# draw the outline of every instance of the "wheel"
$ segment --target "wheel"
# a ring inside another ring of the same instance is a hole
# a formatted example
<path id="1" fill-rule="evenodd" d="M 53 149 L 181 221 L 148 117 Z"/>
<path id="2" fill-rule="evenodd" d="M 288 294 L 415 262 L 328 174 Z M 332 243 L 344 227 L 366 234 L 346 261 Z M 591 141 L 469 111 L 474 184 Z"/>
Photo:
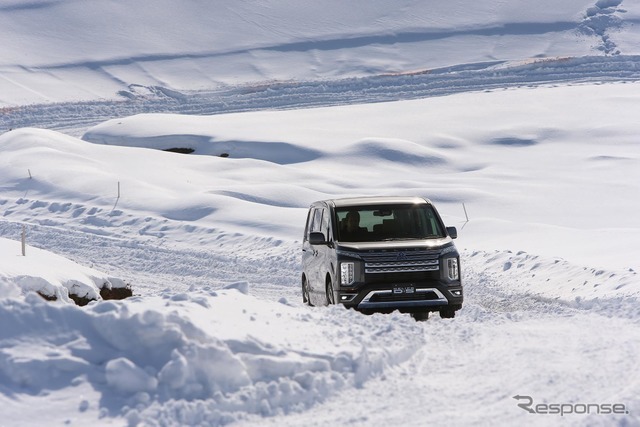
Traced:
<path id="1" fill-rule="evenodd" d="M 335 302 L 333 288 L 331 280 L 328 277 L 326 287 L 326 305 L 330 305 L 335 304 Z"/>
<path id="2" fill-rule="evenodd" d="M 411 317 L 417 322 L 423 321 L 427 321 L 429 317 L 429 312 L 427 311 L 423 312 L 419 312 L 411 313 Z"/>
<path id="3" fill-rule="evenodd" d="M 454 318 L 455 316 L 456 310 L 450 309 L 442 309 L 444 310 L 440 310 L 440 317 L 443 318 Z"/>
<path id="4" fill-rule="evenodd" d="M 302 295 L 303 303 L 309 305 L 309 306 L 313 306 L 310 297 L 308 283 L 306 277 L 303 277 L 302 282 Z"/>

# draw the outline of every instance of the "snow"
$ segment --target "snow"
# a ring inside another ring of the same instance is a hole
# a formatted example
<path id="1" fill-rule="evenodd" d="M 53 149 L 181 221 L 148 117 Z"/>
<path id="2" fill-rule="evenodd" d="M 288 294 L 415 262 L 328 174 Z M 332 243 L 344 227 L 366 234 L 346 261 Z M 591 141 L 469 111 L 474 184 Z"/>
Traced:
<path id="1" fill-rule="evenodd" d="M 23 256 L 21 243 L 0 237 L 0 280 L 6 283 L 15 283 L 24 291 L 40 292 L 43 296 L 50 297 L 69 302 L 69 292 L 79 297 L 94 300 L 100 299 L 100 289 L 124 288 L 128 285 L 121 279 L 111 277 L 99 271 L 81 265 L 63 257 L 38 248 L 26 247 Z"/>
<path id="2" fill-rule="evenodd" d="M 0 113 L 0 397 L 0 425 L 119 425 L 140 426 L 208 425 L 487 425 L 640 425 L 640 386 L 639 221 L 640 167 L 638 104 L 640 99 L 639 6 L 629 1 L 496 2 L 464 0 L 434 4 L 410 0 L 353 2 L 197 2 L 157 1 L 152 8 L 133 1 L 2 1 L 0 11 Z M 340 307 L 305 307 L 300 296 L 300 242 L 309 203 L 319 199 L 374 194 L 420 195 L 433 199 L 447 225 L 458 227 L 466 301 L 454 320 L 436 315 L 422 323 L 398 313 L 366 316 Z M 529 396 L 537 405 L 561 404 L 571 414 L 530 414 L 514 396 Z M 103 301 L 98 292 L 103 287 L 132 286 L 133 298 Z M 624 405 L 623 413 L 575 413 L 587 405 Z M 72 303 L 70 293 L 95 299 L 83 308 Z M 162 151 L 174 148 L 194 150 L 188 155 Z M 33 291 L 59 299 L 47 302 Z M 19 239 L 26 230 L 25 256 Z"/>
<path id="3" fill-rule="evenodd" d="M 598 49 L 615 51 L 618 38 L 625 46 L 625 54 L 637 54 L 637 26 L 638 6 L 632 2 L 597 4 L 592 0 L 538 1 L 535 8 L 524 2 L 498 2 L 465 0 L 436 4 L 407 0 L 398 1 L 382 0 L 350 2 L 331 0 L 321 3 L 271 0 L 245 3 L 226 0 L 213 3 L 200 1 L 188 5 L 176 0 L 156 1 L 152 10 L 144 3 L 131 4 L 125 0 L 86 2 L 67 1 L 5 1 L 1 7 L 0 26 L 5 43 L 0 46 L 0 105 L 15 106 L 32 103 L 119 98 L 118 93 L 135 96 L 142 89 L 157 87 L 180 91 L 199 90 L 253 82 L 325 79 L 419 70 L 478 62 L 544 57 L 589 55 Z"/>

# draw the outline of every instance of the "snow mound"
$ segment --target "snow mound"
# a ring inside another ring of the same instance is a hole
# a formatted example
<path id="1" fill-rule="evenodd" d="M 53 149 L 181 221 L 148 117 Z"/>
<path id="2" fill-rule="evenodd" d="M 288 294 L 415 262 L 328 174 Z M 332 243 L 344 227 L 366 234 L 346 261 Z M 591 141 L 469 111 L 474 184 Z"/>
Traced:
<path id="1" fill-rule="evenodd" d="M 96 300 L 101 299 L 100 293 L 102 289 L 112 290 L 118 288 L 124 288 L 128 286 L 123 280 L 115 278 L 94 269 L 80 265 L 68 259 L 44 250 L 26 245 L 24 257 L 22 255 L 20 242 L 0 237 L 0 283 L 4 282 L 8 290 L 10 284 L 16 286 L 22 293 L 35 292 L 52 299 L 70 302 L 69 294 L 84 300 Z M 13 295 L 15 291 L 5 291 L 9 295 Z"/>
<path id="2" fill-rule="evenodd" d="M 428 167 L 446 165 L 447 159 L 435 149 L 429 148 L 411 141 L 389 138 L 368 138 L 357 142 L 346 148 L 344 153 L 339 156 L 346 159 L 350 162 L 356 162 L 380 165 L 386 163 Z"/>
<path id="3" fill-rule="evenodd" d="M 102 410 L 120 414 L 134 424 L 157 425 L 194 424 L 220 425 L 251 415 L 269 416 L 303 410 L 326 399 L 335 392 L 346 387 L 360 387 L 371 378 L 381 375 L 386 369 L 409 359 L 424 341 L 421 327 L 407 316 L 367 316 L 339 307 L 316 309 L 260 300 L 246 294 L 249 284 L 240 282 L 219 290 L 206 289 L 186 294 L 171 294 L 150 298 L 134 297 L 125 301 L 96 302 L 82 308 L 70 305 L 53 305 L 36 298 L 0 300 L 0 376 L 3 385 L 21 393 L 36 394 L 49 390 L 87 383 L 106 398 L 101 400 Z"/>
<path id="4" fill-rule="evenodd" d="M 218 134 L 215 120 L 208 117 L 182 117 L 173 124 L 176 115 L 158 114 L 141 114 L 129 117 L 110 120 L 93 127 L 83 135 L 82 140 L 98 144 L 156 149 L 171 151 L 181 151 L 195 154 L 228 157 L 239 159 L 255 159 L 281 164 L 299 163 L 314 160 L 321 155 L 321 151 L 287 142 L 275 141 L 230 139 Z"/>

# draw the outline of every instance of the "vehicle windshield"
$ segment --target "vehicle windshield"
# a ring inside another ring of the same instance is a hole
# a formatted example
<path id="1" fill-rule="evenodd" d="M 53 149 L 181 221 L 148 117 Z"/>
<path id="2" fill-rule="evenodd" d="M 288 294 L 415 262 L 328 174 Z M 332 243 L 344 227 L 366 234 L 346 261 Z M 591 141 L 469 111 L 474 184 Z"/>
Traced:
<path id="1" fill-rule="evenodd" d="M 342 207 L 336 208 L 337 240 L 345 242 L 361 242 L 391 240 L 440 238 L 446 236 L 441 223 L 433 207 L 425 204 L 402 204 L 400 205 L 368 206 Z"/>

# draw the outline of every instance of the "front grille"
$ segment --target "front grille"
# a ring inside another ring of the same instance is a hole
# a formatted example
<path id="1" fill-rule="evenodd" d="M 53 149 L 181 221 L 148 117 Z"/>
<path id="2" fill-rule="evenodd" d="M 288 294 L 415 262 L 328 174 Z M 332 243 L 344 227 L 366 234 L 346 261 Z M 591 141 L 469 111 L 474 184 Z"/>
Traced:
<path id="1" fill-rule="evenodd" d="M 406 293 L 401 294 L 385 293 L 378 293 L 372 296 L 369 301 L 373 303 L 378 302 L 387 302 L 410 301 L 421 301 L 436 300 L 440 298 L 435 292 L 431 291 L 426 292 L 418 292 L 406 294 Z"/>
<path id="2" fill-rule="evenodd" d="M 374 251 L 361 253 L 361 256 L 365 263 L 365 273 L 379 274 L 388 273 L 408 273 L 432 271 L 439 271 L 439 250 L 413 249 L 406 249 L 404 250 Z"/>

